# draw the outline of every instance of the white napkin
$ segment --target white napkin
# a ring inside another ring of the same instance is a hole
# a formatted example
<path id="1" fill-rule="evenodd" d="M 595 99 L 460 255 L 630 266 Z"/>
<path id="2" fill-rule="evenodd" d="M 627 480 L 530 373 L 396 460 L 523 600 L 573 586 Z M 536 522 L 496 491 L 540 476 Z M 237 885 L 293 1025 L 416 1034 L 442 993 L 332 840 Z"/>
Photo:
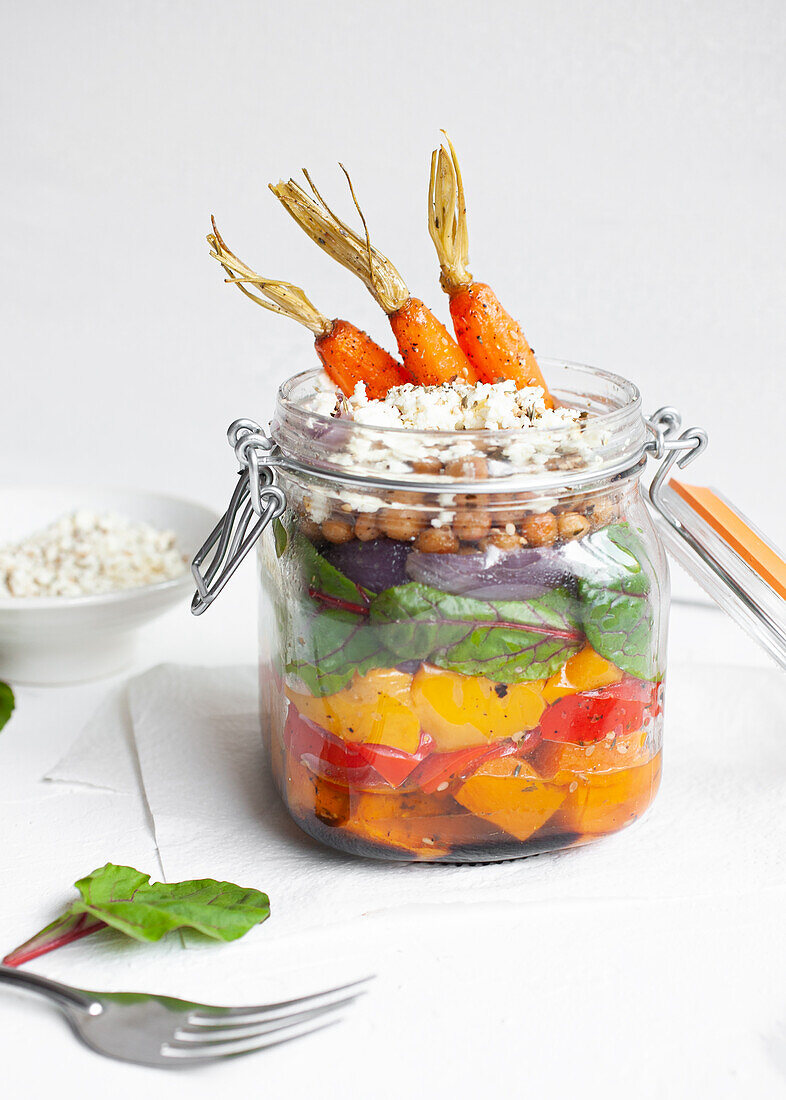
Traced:
<path id="1" fill-rule="evenodd" d="M 161 665 L 128 683 L 128 700 L 143 786 L 166 879 L 170 881 L 209 876 L 265 890 L 271 896 L 272 918 L 264 927 L 265 940 L 412 903 L 464 905 L 495 900 L 528 904 L 579 899 L 668 899 L 723 896 L 782 888 L 786 881 L 786 700 L 782 675 L 766 669 L 692 666 L 673 668 L 668 685 L 664 776 L 661 791 L 649 815 L 629 830 L 587 847 L 496 864 L 461 866 L 398 863 L 345 856 L 315 843 L 290 820 L 273 787 L 259 725 L 255 671 L 250 668 L 203 668 Z M 122 707 L 108 703 L 50 777 L 108 784 L 107 764 L 115 760 L 119 788 L 129 780 L 128 760 L 118 749 L 124 735 Z"/>
<path id="2" fill-rule="evenodd" d="M 110 692 L 87 724 L 71 749 L 44 777 L 46 781 L 79 784 L 124 794 L 139 791 L 141 782 L 126 689 L 125 685 Z"/>

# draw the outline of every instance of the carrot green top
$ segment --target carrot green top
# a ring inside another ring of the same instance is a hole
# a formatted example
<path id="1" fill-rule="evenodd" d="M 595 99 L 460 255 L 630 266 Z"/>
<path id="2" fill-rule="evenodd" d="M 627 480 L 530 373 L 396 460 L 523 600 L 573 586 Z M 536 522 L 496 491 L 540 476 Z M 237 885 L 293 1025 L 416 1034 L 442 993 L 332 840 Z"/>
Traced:
<path id="1" fill-rule="evenodd" d="M 213 232 L 206 239 L 211 248 L 210 255 L 221 264 L 228 277 L 226 281 L 234 284 L 250 299 L 267 309 L 297 321 L 318 336 L 329 332 L 333 322 L 318 310 L 307 297 L 302 289 L 290 283 L 268 279 L 257 274 L 245 264 L 228 248 L 216 226 L 215 218 L 211 217 Z M 261 291 L 263 298 L 248 289 L 248 285 L 252 285 Z"/>
<path id="2" fill-rule="evenodd" d="M 384 311 L 390 315 L 400 309 L 411 297 L 403 279 L 392 263 L 371 244 L 365 219 L 355 196 L 348 173 L 342 167 L 348 181 L 353 200 L 363 223 L 364 237 L 360 236 L 338 217 L 321 197 L 308 173 L 304 173 L 313 194 L 309 195 L 293 180 L 281 181 L 276 185 L 271 184 L 270 188 L 291 216 L 320 248 L 362 280 Z"/>
<path id="3" fill-rule="evenodd" d="M 441 269 L 440 283 L 446 292 L 451 293 L 473 281 L 472 275 L 468 269 L 468 236 L 466 218 L 466 206 L 462 179 L 456 152 L 449 138 L 445 135 L 449 150 L 443 145 L 432 153 L 428 206 L 429 232 L 436 249 Z"/>

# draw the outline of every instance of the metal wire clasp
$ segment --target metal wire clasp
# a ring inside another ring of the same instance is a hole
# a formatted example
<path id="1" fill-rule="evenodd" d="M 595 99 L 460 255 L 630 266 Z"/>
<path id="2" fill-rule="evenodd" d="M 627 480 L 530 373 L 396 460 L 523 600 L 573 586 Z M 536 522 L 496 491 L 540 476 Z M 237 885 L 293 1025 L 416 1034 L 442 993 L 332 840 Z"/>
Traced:
<path id="1" fill-rule="evenodd" d="M 708 445 L 707 431 L 699 427 L 690 427 L 677 436 L 681 425 L 681 415 L 675 408 L 667 406 L 659 409 L 644 421 L 654 438 L 645 444 L 645 451 L 662 462 L 650 485 L 649 492 L 650 500 L 655 508 L 675 530 L 682 534 L 682 527 L 670 511 L 662 496 L 663 486 L 674 465 L 683 469 L 702 453 Z"/>
<path id="2" fill-rule="evenodd" d="M 282 514 L 286 507 L 286 497 L 281 488 L 275 484 L 273 463 L 277 455 L 277 446 L 253 420 L 239 419 L 230 425 L 226 436 L 240 464 L 238 480 L 226 512 L 194 557 L 191 566 L 197 589 L 190 608 L 194 615 L 201 615 L 221 591 L 267 525 Z M 203 569 L 203 564 L 212 551 L 209 563 Z M 248 530 L 255 515 L 257 520 Z"/>

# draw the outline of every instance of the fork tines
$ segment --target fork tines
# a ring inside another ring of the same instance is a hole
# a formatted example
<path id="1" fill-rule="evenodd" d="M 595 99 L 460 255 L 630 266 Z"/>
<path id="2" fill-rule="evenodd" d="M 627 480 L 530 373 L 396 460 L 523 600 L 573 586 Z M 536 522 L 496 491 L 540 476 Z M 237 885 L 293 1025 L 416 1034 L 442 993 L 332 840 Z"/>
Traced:
<path id="1" fill-rule="evenodd" d="M 162 1045 L 161 1054 L 174 1059 L 194 1061 L 214 1059 L 246 1053 L 283 1043 L 326 1028 L 340 1021 L 341 1011 L 366 993 L 367 978 L 319 993 L 266 1005 L 231 1008 L 203 1008 L 189 1012 L 186 1025 L 176 1029 L 172 1041 Z"/>

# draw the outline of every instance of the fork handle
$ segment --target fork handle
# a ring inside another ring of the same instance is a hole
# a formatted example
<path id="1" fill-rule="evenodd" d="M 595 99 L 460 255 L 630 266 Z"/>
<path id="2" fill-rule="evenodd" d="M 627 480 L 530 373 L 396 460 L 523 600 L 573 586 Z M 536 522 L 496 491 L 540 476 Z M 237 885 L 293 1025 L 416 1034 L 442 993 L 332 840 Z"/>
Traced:
<path id="1" fill-rule="evenodd" d="M 21 986 L 39 993 L 58 1003 L 62 1007 L 78 1008 L 88 1011 L 98 1003 L 95 997 L 88 993 L 33 973 L 23 972 L 0 964 L 0 984 L 4 983 Z"/>

